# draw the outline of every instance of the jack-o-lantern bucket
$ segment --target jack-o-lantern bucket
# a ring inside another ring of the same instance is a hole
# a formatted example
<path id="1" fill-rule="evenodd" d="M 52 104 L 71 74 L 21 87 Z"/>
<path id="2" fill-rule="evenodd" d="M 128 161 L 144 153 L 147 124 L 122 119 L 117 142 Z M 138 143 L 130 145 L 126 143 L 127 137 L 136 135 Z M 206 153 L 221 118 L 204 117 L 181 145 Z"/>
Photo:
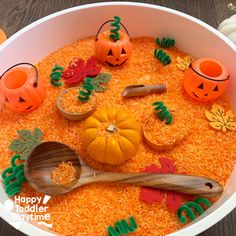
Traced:
<path id="1" fill-rule="evenodd" d="M 1 102 L 0 106 L 4 104 L 8 108 L 13 111 L 23 113 L 31 111 L 37 108 L 43 101 L 46 95 L 46 89 L 44 81 L 41 78 L 38 73 L 37 68 L 33 65 L 29 63 L 20 63 L 13 66 L 6 71 L 4 73 L 0 78 L 0 98 Z"/>
<path id="2" fill-rule="evenodd" d="M 224 93 L 228 85 L 229 79 L 230 78 L 229 73 L 227 70 L 220 62 L 210 58 L 200 58 L 202 59 L 195 60 L 186 71 L 184 75 L 183 84 L 185 89 L 190 96 L 197 100 L 202 101 L 210 101 L 214 100 L 220 96 Z"/>
<path id="3" fill-rule="evenodd" d="M 108 65 L 112 67 L 119 66 L 123 65 L 130 59 L 132 51 L 132 44 L 130 39 L 129 34 L 125 26 L 120 22 L 117 22 L 125 29 L 126 33 L 119 30 L 120 29 L 114 30 L 118 35 L 119 33 L 119 39 L 115 40 L 112 40 L 110 36 L 112 30 L 110 31 L 105 31 L 101 33 L 100 32 L 104 25 L 110 22 L 115 22 L 115 20 L 111 20 L 107 21 L 102 25 L 98 31 L 96 38 L 95 47 L 95 55 L 99 62 L 100 62 L 105 65 Z"/>

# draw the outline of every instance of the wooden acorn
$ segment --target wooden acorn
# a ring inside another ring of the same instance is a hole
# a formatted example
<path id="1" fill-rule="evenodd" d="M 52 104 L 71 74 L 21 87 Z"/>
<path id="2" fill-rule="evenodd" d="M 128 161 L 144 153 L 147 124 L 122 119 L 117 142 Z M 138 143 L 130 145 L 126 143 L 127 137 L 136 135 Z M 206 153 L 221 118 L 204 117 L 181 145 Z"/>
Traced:
<path id="1" fill-rule="evenodd" d="M 120 22 L 120 18 L 116 15 L 113 20 L 106 21 L 100 28 L 98 32 L 96 37 L 95 48 L 95 55 L 96 57 L 102 64 L 112 66 L 110 67 L 120 66 L 124 64 L 130 59 L 132 50 L 132 44 L 127 30 L 124 25 Z M 115 27 L 115 28 L 105 32 L 101 33 L 100 32 L 103 26 L 111 21 L 111 26 Z M 126 32 L 127 33 L 120 31 L 120 25 L 122 25 Z"/>

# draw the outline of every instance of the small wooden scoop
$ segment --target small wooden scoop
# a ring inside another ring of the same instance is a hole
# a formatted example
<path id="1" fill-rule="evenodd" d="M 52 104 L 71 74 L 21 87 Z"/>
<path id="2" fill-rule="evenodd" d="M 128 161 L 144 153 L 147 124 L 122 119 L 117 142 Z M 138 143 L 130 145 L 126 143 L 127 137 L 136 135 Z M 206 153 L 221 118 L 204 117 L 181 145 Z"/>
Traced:
<path id="1" fill-rule="evenodd" d="M 199 195 L 207 197 L 215 197 L 221 194 L 223 190 L 222 186 L 217 181 L 207 178 L 187 175 L 167 174 L 132 173 L 118 173 L 106 172 L 94 170 L 87 166 L 73 150 L 68 146 L 62 143 L 54 142 L 44 142 L 37 146 L 32 152 L 25 163 L 25 175 L 32 187 L 42 193 L 49 195 L 57 195 L 66 193 L 76 188 L 87 184 L 99 182 L 112 182 L 122 184 L 131 184 L 137 186 L 144 186 L 166 190 L 170 190 L 181 193 L 193 195 Z M 51 179 L 52 170 L 64 161 L 65 162 L 71 161 L 76 171 L 75 180 L 65 186 L 55 184 Z"/>
<path id="2" fill-rule="evenodd" d="M 151 93 L 161 93 L 166 91 L 166 84 L 158 84 L 156 85 L 132 85 L 128 86 L 123 90 L 122 95 L 124 97 L 132 97 L 141 96 L 145 96 Z"/>

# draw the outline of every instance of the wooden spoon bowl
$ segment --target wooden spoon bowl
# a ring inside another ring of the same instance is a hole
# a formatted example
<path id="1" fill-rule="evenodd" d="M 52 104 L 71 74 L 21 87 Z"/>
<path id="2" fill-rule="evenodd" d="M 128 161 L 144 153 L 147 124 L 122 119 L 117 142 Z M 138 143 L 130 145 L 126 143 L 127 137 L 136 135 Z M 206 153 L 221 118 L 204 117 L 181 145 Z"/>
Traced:
<path id="1" fill-rule="evenodd" d="M 77 182 L 80 177 L 81 169 L 81 165 L 77 155 L 70 147 L 64 144 L 56 142 L 44 142 L 37 146 L 32 152 L 28 158 L 25 163 L 25 175 L 27 179 L 33 188 L 40 192 L 48 194 L 63 194 L 69 192 Z M 63 161 L 65 162 L 70 161 L 76 171 L 75 178 L 70 184 L 66 185 L 58 185 L 52 181 L 52 173 L 53 169 L 59 166 Z"/>
<path id="2" fill-rule="evenodd" d="M 110 182 L 122 184 L 131 184 L 137 186 L 143 186 L 178 192 L 191 195 L 199 195 L 207 197 L 215 197 L 221 194 L 224 188 L 216 181 L 208 178 L 188 175 L 168 174 L 138 173 L 118 173 L 98 171 L 88 167 L 78 155 L 68 146 L 62 143 L 54 142 L 45 142 L 37 145 L 25 162 L 25 175 L 32 187 L 38 191 L 45 194 L 50 195 L 64 194 L 74 189 L 82 186 L 86 184 L 101 182 Z M 62 163 L 63 162 L 70 161 L 75 169 L 76 170 L 75 179 L 69 184 L 65 186 L 56 184 L 51 180 L 52 171 Z"/>

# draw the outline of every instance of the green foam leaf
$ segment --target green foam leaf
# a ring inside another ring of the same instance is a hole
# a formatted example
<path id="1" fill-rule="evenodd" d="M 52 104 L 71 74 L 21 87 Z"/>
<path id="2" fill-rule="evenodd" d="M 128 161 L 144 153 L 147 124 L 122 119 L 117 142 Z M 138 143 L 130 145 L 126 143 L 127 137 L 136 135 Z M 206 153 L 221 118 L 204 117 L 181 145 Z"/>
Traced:
<path id="1" fill-rule="evenodd" d="M 112 76 L 111 74 L 106 72 L 103 72 L 97 75 L 97 76 L 93 78 L 92 82 L 94 87 L 94 90 L 97 92 L 104 92 L 106 89 L 107 88 L 103 86 L 100 84 L 104 84 L 109 82 Z"/>
<path id="2" fill-rule="evenodd" d="M 40 144 L 43 134 L 41 130 L 37 128 L 35 128 L 33 133 L 32 133 L 28 130 L 18 130 L 17 133 L 19 136 L 19 138 L 12 141 L 10 145 L 9 144 L 9 149 L 10 149 L 18 154 L 20 154 L 22 159 L 24 160 L 37 145 Z"/>

